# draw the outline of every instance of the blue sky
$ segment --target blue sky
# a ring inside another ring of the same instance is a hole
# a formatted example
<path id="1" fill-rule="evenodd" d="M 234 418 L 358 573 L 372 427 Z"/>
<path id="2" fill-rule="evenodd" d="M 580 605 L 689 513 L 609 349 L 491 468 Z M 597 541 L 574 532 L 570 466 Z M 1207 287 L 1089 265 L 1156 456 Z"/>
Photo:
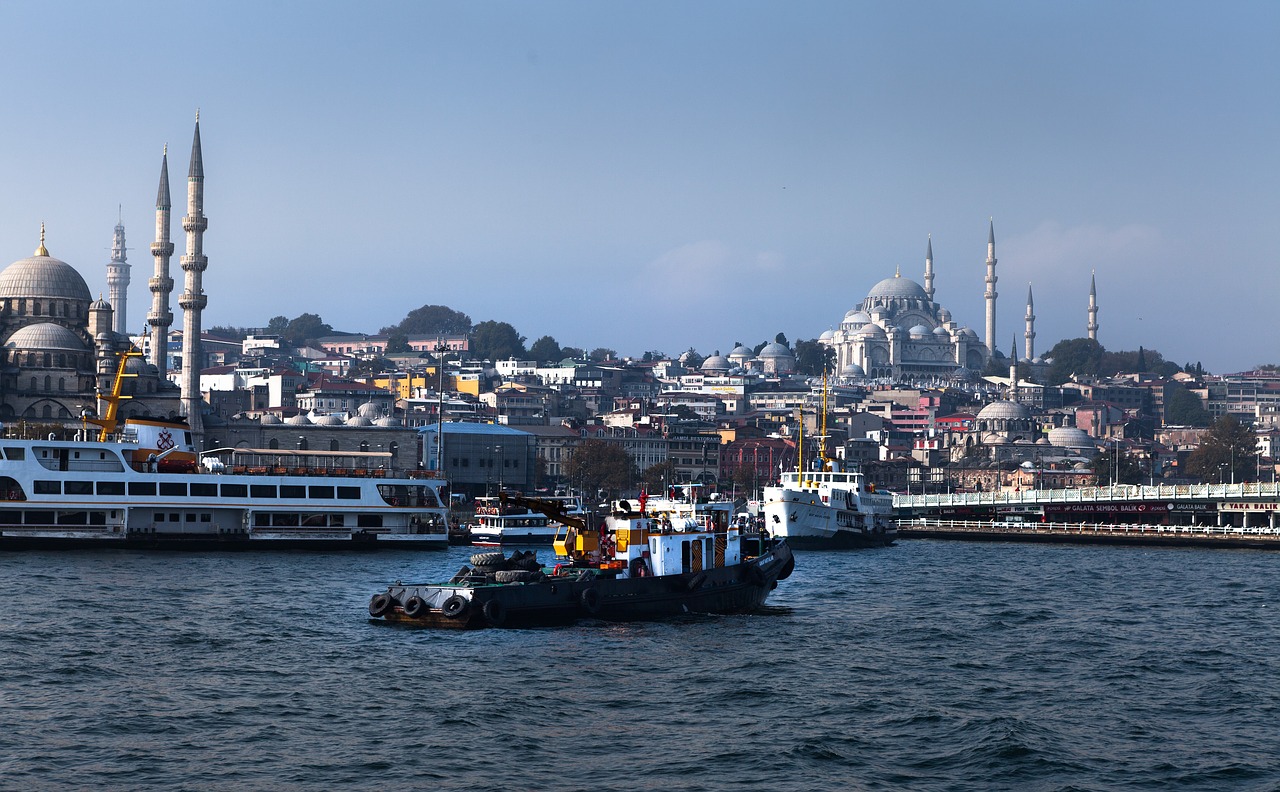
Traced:
<path id="1" fill-rule="evenodd" d="M 338 329 L 372 332 L 428 302 L 512 324 L 531 341 L 548 333 L 565 345 L 705 354 L 774 337 L 815 338 L 895 270 L 920 281 L 927 237 L 934 239 L 937 299 L 982 335 L 987 220 L 994 216 L 999 264 L 997 346 L 1021 342 L 1027 284 L 1035 285 L 1038 353 L 1060 339 L 1084 336 L 1090 272 L 1097 270 L 1102 344 L 1113 350 L 1148 347 L 1222 373 L 1280 359 L 1276 345 L 1278 173 L 1280 4 L 1147 2 L 644 2 L 125 3 L 0 3 L 0 103 L 0 262 L 30 256 L 44 220 L 50 252 L 74 265 L 101 292 L 119 204 L 131 247 L 130 324 L 142 330 L 160 152 L 169 143 L 175 204 L 183 204 L 193 116 L 199 106 L 206 172 L 207 325 L 261 326 L 272 316 L 316 312 Z"/>

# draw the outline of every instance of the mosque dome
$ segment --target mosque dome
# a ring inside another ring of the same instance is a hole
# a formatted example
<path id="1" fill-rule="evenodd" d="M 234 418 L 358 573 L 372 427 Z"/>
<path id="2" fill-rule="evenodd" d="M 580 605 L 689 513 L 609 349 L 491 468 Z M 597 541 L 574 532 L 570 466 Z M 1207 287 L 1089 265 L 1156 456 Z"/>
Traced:
<path id="1" fill-rule="evenodd" d="M 375 426 L 390 428 L 401 426 L 401 421 L 397 418 L 389 416 L 384 416 L 374 421 Z"/>
<path id="2" fill-rule="evenodd" d="M 1058 447 L 1077 449 L 1092 449 L 1096 448 L 1093 438 L 1085 431 L 1076 427 L 1056 427 L 1049 430 L 1048 439 L 1051 444 Z"/>
<path id="3" fill-rule="evenodd" d="M 883 328 L 875 324 L 869 324 L 859 331 L 861 335 L 869 337 L 884 337 L 886 334 Z"/>
<path id="4" fill-rule="evenodd" d="M 86 347 L 83 341 L 72 331 L 60 325 L 49 323 L 35 323 L 22 328 L 11 334 L 5 343 L 5 348 L 20 350 L 58 350 L 84 352 Z"/>
<path id="5" fill-rule="evenodd" d="M 103 310 L 112 310 L 112 306 L 100 296 L 100 297 L 90 305 L 90 310 L 100 311 Z"/>
<path id="6" fill-rule="evenodd" d="M 282 424 L 282 421 L 278 415 L 272 413 L 268 413 L 261 416 L 259 420 L 260 425 L 277 425 Z"/>
<path id="7" fill-rule="evenodd" d="M 752 350 L 744 345 L 738 345 L 729 353 L 728 357 L 732 359 L 740 357 L 748 359 L 754 356 Z"/>
<path id="8" fill-rule="evenodd" d="M 310 419 L 302 412 L 287 419 L 285 423 L 289 425 L 311 425 Z"/>
<path id="9" fill-rule="evenodd" d="M 369 418 L 357 415 L 346 420 L 346 426 L 361 427 L 370 426 L 374 424 Z"/>
<path id="10" fill-rule="evenodd" d="M 323 426 L 338 426 L 343 424 L 343 417 L 332 413 L 316 417 L 313 421 L 316 425 Z"/>
<path id="11" fill-rule="evenodd" d="M 847 377 L 865 377 L 865 372 L 861 366 L 857 364 L 850 364 L 845 366 L 842 373 Z"/>
<path id="12" fill-rule="evenodd" d="M 845 314 L 844 322 L 851 324 L 865 324 L 871 321 L 870 315 L 858 309 L 853 309 Z"/>
<path id="13" fill-rule="evenodd" d="M 977 335 L 975 331 L 968 327 L 962 327 L 959 332 L 962 335 L 968 338 L 976 339 Z"/>
<path id="14" fill-rule="evenodd" d="M 733 366 L 726 356 L 721 355 L 717 352 L 704 361 L 700 369 L 704 372 L 710 372 L 714 371 L 721 372 L 726 372 Z"/>
<path id="15" fill-rule="evenodd" d="M 381 413 L 380 407 L 371 402 L 366 402 L 359 405 L 357 409 L 357 415 L 372 419 L 377 418 Z"/>
<path id="16" fill-rule="evenodd" d="M 880 281 L 872 288 L 868 295 L 868 299 L 883 298 L 901 298 L 927 300 L 927 294 L 920 285 L 909 279 L 897 276 Z"/>
<path id="17" fill-rule="evenodd" d="M 763 347 L 757 357 L 762 359 L 771 358 L 794 357 L 793 353 L 784 345 L 777 342 L 772 342 Z"/>
<path id="18" fill-rule="evenodd" d="M 1028 408 L 1019 403 L 1010 401 L 996 401 L 983 407 L 976 417 L 980 420 L 1026 420 L 1031 417 Z"/>
<path id="19" fill-rule="evenodd" d="M 938 326 L 932 331 L 933 335 L 941 337 L 949 337 L 949 333 L 946 328 L 942 326 Z"/>
<path id="20" fill-rule="evenodd" d="M 819 337 L 818 341 L 831 341 L 834 337 L 834 330 L 828 329 L 822 333 Z"/>
<path id="21" fill-rule="evenodd" d="M 922 324 L 911 327 L 907 332 L 913 337 L 922 338 L 928 336 L 931 332 L 927 326 Z"/>
<path id="22" fill-rule="evenodd" d="M 35 255 L 16 261 L 0 272 L 0 298 L 51 298 L 77 300 L 88 303 L 92 298 L 85 281 L 77 271 L 65 262 L 50 256 L 42 243 Z"/>

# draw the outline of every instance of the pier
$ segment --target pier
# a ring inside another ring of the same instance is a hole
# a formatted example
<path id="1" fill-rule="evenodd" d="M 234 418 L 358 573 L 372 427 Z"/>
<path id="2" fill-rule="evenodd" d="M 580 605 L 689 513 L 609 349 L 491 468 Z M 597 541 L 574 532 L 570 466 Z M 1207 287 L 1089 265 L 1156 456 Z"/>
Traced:
<path id="1" fill-rule="evenodd" d="M 1177 485 L 1120 485 L 1066 489 L 1039 489 L 893 496 L 899 537 L 987 541 L 1056 542 L 1064 543 L 1231 547 L 1280 549 L 1280 484 L 1258 483 Z"/>

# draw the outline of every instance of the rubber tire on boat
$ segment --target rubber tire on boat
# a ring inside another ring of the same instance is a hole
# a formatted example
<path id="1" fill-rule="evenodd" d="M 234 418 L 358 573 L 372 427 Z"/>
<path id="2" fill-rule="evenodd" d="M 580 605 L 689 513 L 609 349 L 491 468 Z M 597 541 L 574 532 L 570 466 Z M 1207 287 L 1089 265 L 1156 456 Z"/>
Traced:
<path id="1" fill-rule="evenodd" d="M 403 607 L 405 615 L 411 618 L 416 618 L 421 615 L 427 609 L 425 601 L 420 597 L 415 595 L 407 599 Z"/>
<path id="2" fill-rule="evenodd" d="M 794 557 L 790 557 L 784 564 L 776 579 L 779 580 L 786 580 L 792 573 L 794 571 L 795 565 Z"/>
<path id="3" fill-rule="evenodd" d="M 391 608 L 394 602 L 390 595 L 386 593 L 373 595 L 368 608 L 370 616 L 376 618 L 385 615 Z"/>
<path id="4" fill-rule="evenodd" d="M 502 552 L 485 552 L 475 554 L 470 557 L 470 561 L 473 566 L 492 566 L 497 567 L 502 565 L 506 559 Z"/>
<path id="5" fill-rule="evenodd" d="M 750 582 L 756 585 L 762 585 L 766 582 L 767 577 L 760 565 L 756 563 L 751 563 L 748 568 L 748 575 Z"/>
<path id="6" fill-rule="evenodd" d="M 591 587 L 583 590 L 579 596 L 579 601 L 582 608 L 590 615 L 595 615 L 599 613 L 601 605 L 601 598 L 598 588 Z"/>
<path id="7" fill-rule="evenodd" d="M 527 582 L 530 574 L 527 570 L 518 569 L 516 570 L 503 570 L 494 573 L 494 578 L 497 583 L 520 583 Z"/>
<path id="8" fill-rule="evenodd" d="M 503 569 L 503 566 L 487 565 L 478 565 L 472 568 L 473 574 L 480 575 L 487 575 L 492 574 Z"/>
<path id="9" fill-rule="evenodd" d="M 499 600 L 495 599 L 490 599 L 483 607 L 483 615 L 487 623 L 493 627 L 500 627 L 505 623 L 507 612 L 505 605 Z"/>
<path id="10" fill-rule="evenodd" d="M 707 576 L 706 571 L 696 573 L 688 582 L 687 587 L 689 591 L 694 591 L 700 588 L 706 580 Z"/>
<path id="11" fill-rule="evenodd" d="M 468 608 L 469 602 L 466 598 L 455 594 L 445 600 L 441 607 L 441 610 L 444 616 L 451 619 L 455 619 L 465 614 Z"/>

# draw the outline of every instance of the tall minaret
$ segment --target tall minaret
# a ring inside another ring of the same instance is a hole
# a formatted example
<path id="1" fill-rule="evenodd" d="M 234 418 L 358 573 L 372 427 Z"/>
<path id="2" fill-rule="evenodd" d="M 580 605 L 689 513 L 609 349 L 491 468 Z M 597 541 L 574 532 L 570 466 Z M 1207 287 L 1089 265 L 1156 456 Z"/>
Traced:
<path id="1" fill-rule="evenodd" d="M 1016 335 L 1012 343 L 1009 366 L 1010 380 L 1009 401 L 1017 402 L 1018 398 L 1018 364 Z"/>
<path id="2" fill-rule="evenodd" d="M 995 344 L 996 304 L 997 293 L 995 287 L 997 280 L 995 273 L 995 266 L 997 262 L 995 254 L 994 226 L 992 217 L 989 228 L 988 253 L 986 262 L 987 272 L 985 279 L 986 287 L 985 295 L 986 303 L 986 330 L 985 342 L 990 355 L 994 355 L 996 350 Z"/>
<path id="3" fill-rule="evenodd" d="M 1096 295 L 1096 273 L 1091 273 L 1091 285 L 1089 299 L 1089 306 L 1088 311 L 1089 319 L 1087 327 L 1088 334 L 1088 338 L 1097 341 L 1097 331 L 1099 327 L 1097 319 L 1098 309 Z"/>
<path id="4" fill-rule="evenodd" d="M 1036 334 L 1034 328 L 1034 322 L 1036 318 L 1033 309 L 1033 298 L 1031 285 L 1029 282 L 1025 322 L 1026 328 L 1024 333 L 1025 341 L 1025 359 L 1029 362 L 1034 359 L 1034 341 Z"/>
<path id="5" fill-rule="evenodd" d="M 187 214 L 183 219 L 183 228 L 186 233 L 186 253 L 180 262 L 185 274 L 185 288 L 178 302 L 184 313 L 183 338 L 183 367 L 181 377 L 181 394 L 182 410 L 192 431 L 196 446 L 200 447 L 203 433 L 199 376 L 203 358 L 201 344 L 201 317 L 208 300 L 202 289 L 202 274 L 207 267 L 207 257 L 203 255 L 203 233 L 207 227 L 207 220 L 203 213 L 203 185 L 204 179 L 199 124 L 199 114 L 197 110 L 188 178 L 188 193 Z"/>
<path id="6" fill-rule="evenodd" d="M 111 330 L 118 334 L 127 334 L 126 310 L 127 306 L 127 291 L 130 281 L 130 266 L 126 260 L 125 230 L 120 217 L 114 231 L 111 260 L 107 267 L 107 281 L 110 299 L 114 312 Z"/>
<path id="7" fill-rule="evenodd" d="M 156 203 L 156 241 L 149 247 L 155 260 L 154 274 L 147 283 L 152 295 L 152 307 L 146 318 L 150 329 L 150 361 L 157 369 L 162 383 L 166 380 L 168 355 L 168 332 L 173 320 L 173 315 L 169 307 L 169 297 L 175 283 L 169 274 L 169 265 L 174 246 L 170 238 L 170 221 L 171 207 L 166 144 L 164 152 Z"/>
<path id="8" fill-rule="evenodd" d="M 934 299 L 934 266 L 933 253 L 931 243 L 931 233 L 928 242 L 925 264 L 924 281 L 924 289 L 928 299 L 931 301 Z"/>

